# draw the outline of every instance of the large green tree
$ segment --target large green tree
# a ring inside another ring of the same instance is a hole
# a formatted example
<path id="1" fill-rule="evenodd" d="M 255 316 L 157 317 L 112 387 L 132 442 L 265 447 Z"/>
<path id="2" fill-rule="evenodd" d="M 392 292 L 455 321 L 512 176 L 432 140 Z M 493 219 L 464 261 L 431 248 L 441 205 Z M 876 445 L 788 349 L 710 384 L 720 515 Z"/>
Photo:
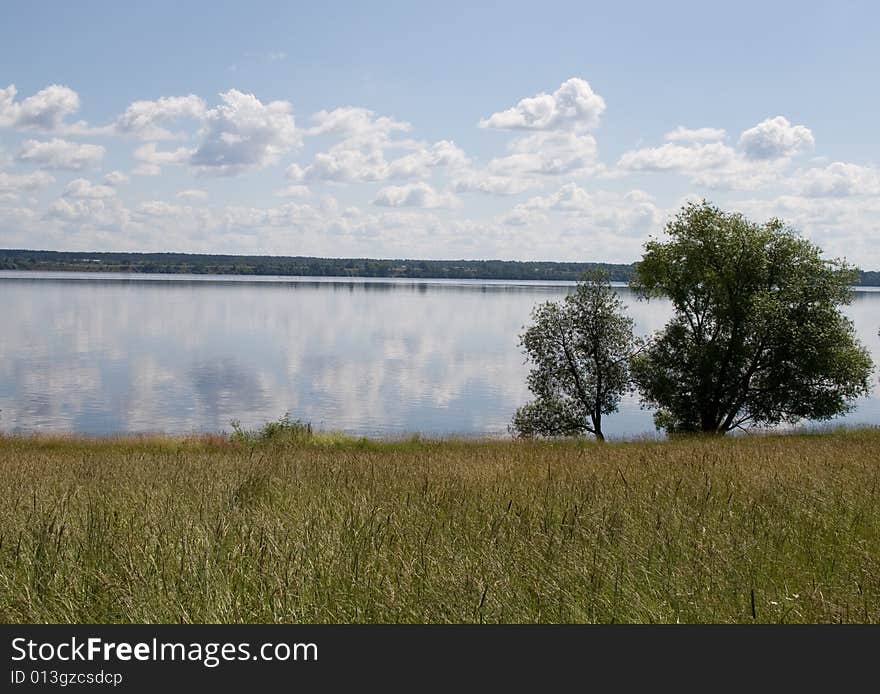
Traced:
<path id="1" fill-rule="evenodd" d="M 723 432 L 751 426 L 769 426 L 803 419 L 824 420 L 849 410 L 855 398 L 868 392 L 872 363 L 867 351 L 856 339 L 852 323 L 839 310 L 850 301 L 857 271 L 842 261 L 823 259 L 821 250 L 777 219 L 760 225 L 739 214 L 725 212 L 704 201 L 686 205 L 666 227 L 667 240 L 649 240 L 643 260 L 638 263 L 633 288 L 645 298 L 668 297 L 675 311 L 672 319 L 633 361 L 632 372 L 646 404 L 657 408 L 656 424 L 671 432 Z"/>
<path id="2" fill-rule="evenodd" d="M 604 440 L 602 425 L 603 415 L 616 411 L 622 394 L 630 389 L 629 362 L 636 344 L 633 334 L 633 321 L 625 313 L 623 304 L 609 283 L 606 274 L 599 272 L 586 275 L 575 291 L 559 302 L 548 302 L 538 305 L 532 312 L 533 323 L 520 337 L 520 343 L 532 366 L 528 378 L 528 386 L 536 398 L 516 411 L 511 428 L 521 437 L 594 435 L 599 441 Z"/>

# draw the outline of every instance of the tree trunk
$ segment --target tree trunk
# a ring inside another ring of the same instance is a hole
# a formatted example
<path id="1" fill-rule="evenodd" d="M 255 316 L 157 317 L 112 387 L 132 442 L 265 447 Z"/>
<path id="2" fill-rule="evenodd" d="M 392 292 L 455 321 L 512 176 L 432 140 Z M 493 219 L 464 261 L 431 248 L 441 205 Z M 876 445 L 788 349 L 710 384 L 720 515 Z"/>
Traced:
<path id="1" fill-rule="evenodd" d="M 593 424 L 594 436 L 598 442 L 604 442 L 605 438 L 601 426 L 601 414 L 592 414 L 591 417 Z"/>

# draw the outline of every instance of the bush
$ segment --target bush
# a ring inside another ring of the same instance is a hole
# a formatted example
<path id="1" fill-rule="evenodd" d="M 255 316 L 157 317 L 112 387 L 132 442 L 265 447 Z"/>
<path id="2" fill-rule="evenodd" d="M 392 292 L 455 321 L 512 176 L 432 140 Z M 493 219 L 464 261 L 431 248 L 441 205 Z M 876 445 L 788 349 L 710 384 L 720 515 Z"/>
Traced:
<path id="1" fill-rule="evenodd" d="M 291 419 L 290 413 L 286 413 L 276 421 L 266 422 L 261 428 L 254 430 L 243 429 L 238 419 L 230 421 L 233 431 L 230 438 L 233 442 L 246 444 L 269 443 L 298 443 L 310 440 L 312 436 L 312 427 L 310 423 Z"/>

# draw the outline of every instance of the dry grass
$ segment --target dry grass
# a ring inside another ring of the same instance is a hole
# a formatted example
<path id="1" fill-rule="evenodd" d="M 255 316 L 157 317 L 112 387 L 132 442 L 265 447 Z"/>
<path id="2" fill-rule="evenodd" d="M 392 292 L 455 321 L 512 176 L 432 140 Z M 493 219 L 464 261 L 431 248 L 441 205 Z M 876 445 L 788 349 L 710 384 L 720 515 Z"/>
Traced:
<path id="1" fill-rule="evenodd" d="M 0 438 L 0 622 L 880 622 L 880 429 L 820 434 L 606 444 L 430 441 L 380 442 L 324 436 L 293 444 L 234 444 L 224 437 L 84 439 Z"/>

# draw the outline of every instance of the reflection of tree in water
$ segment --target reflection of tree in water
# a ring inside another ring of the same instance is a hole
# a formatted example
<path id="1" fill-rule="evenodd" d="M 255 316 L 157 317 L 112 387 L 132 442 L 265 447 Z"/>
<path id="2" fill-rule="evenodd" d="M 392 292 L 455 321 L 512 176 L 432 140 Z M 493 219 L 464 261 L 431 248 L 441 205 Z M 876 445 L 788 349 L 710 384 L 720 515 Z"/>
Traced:
<path id="1" fill-rule="evenodd" d="M 230 418 L 245 412 L 263 411 L 269 404 L 269 399 L 254 370 L 244 366 L 233 357 L 220 357 L 215 359 L 196 361 L 190 368 L 188 373 L 193 385 L 195 398 L 203 412 L 200 419 L 203 424 L 219 429 L 227 425 Z"/>

